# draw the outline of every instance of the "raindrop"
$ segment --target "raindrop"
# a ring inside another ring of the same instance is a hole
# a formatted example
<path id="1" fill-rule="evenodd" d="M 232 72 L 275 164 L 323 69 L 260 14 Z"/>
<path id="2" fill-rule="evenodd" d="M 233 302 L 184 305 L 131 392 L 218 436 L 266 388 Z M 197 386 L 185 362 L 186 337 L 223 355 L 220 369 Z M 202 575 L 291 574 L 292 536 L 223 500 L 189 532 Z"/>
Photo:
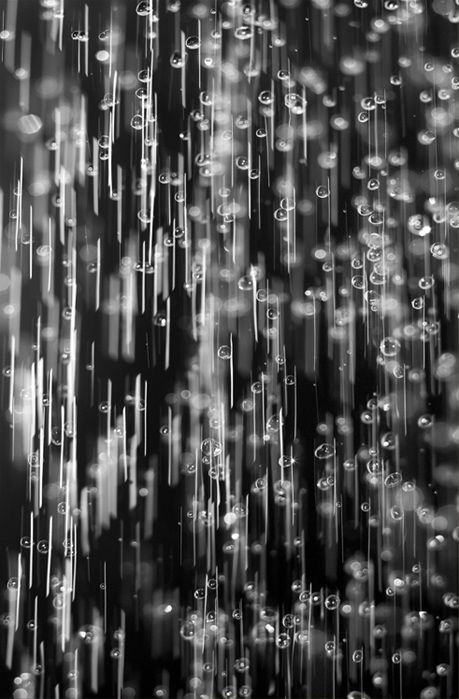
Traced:
<path id="1" fill-rule="evenodd" d="M 227 360 L 231 359 L 232 355 L 231 347 L 227 345 L 221 345 L 218 349 L 217 353 L 219 358 L 223 360 Z"/>
<path id="2" fill-rule="evenodd" d="M 316 448 L 314 453 L 317 459 L 329 459 L 335 455 L 335 449 L 333 445 L 327 443 L 323 443 L 318 447 Z"/>

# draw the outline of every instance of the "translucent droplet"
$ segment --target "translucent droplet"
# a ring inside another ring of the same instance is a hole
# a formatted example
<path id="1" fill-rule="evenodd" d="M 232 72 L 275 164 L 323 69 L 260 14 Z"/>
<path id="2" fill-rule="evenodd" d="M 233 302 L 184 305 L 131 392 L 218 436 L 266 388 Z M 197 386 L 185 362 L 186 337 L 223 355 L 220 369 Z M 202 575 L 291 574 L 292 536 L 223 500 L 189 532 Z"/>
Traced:
<path id="1" fill-rule="evenodd" d="M 391 507 L 390 512 L 391 518 L 394 520 L 399 520 L 403 519 L 404 515 L 404 511 L 403 510 L 400 506 L 396 505 L 395 505 Z"/>
<path id="2" fill-rule="evenodd" d="M 253 276 L 249 275 L 245 275 L 238 280 L 238 288 L 243 291 L 249 291 L 253 290 L 254 284 L 254 280 Z"/>
<path id="3" fill-rule="evenodd" d="M 241 26 L 236 28 L 234 32 L 234 35 L 236 39 L 243 40 L 247 40 L 251 39 L 253 35 L 253 31 L 251 27 L 246 25 L 245 26 Z"/>
<path id="4" fill-rule="evenodd" d="M 244 156 L 238 156 L 236 159 L 236 167 L 241 170 L 248 170 L 249 168 L 249 160 Z"/>
<path id="5" fill-rule="evenodd" d="M 49 545 L 47 540 L 42 539 L 38 541 L 37 546 L 37 551 L 42 554 L 47 554 L 49 550 Z"/>
<path id="6" fill-rule="evenodd" d="M 139 219 L 142 223 L 149 223 L 152 219 L 152 214 L 150 210 L 148 209 L 143 209 L 139 211 L 137 215 Z"/>
<path id="7" fill-rule="evenodd" d="M 281 424 L 281 422 L 279 417 L 277 414 L 272 416 L 267 420 L 266 425 L 266 431 L 269 433 L 276 433 L 280 430 Z"/>
<path id="8" fill-rule="evenodd" d="M 333 445 L 327 443 L 323 443 L 318 447 L 316 448 L 314 453 L 317 459 L 327 459 L 333 457 L 335 454 L 335 449 Z"/>
<path id="9" fill-rule="evenodd" d="M 199 37 L 195 36 L 190 36 L 186 38 L 185 44 L 187 49 L 192 50 L 197 50 L 200 46 L 200 42 Z"/>
<path id="10" fill-rule="evenodd" d="M 424 414 L 419 417 L 417 421 L 418 426 L 422 429 L 426 429 L 431 427 L 433 423 L 433 420 L 432 415 L 426 414 Z"/>
<path id="11" fill-rule="evenodd" d="M 279 466 L 283 468 L 287 468 L 291 467 L 294 463 L 294 459 L 290 456 L 284 455 L 279 458 L 278 462 Z"/>
<path id="12" fill-rule="evenodd" d="M 167 325 L 167 315 L 161 312 L 158 312 L 153 318 L 153 322 L 155 326 L 160 327 L 166 327 Z"/>
<path id="13" fill-rule="evenodd" d="M 276 638 L 276 646 L 281 649 L 285 649 L 289 647 L 291 643 L 291 637 L 286 633 L 280 633 Z"/>
<path id="14" fill-rule="evenodd" d="M 193 622 L 188 621 L 183 623 L 180 629 L 180 636 L 186 641 L 190 641 L 194 638 L 196 630 Z"/>
<path id="15" fill-rule="evenodd" d="M 423 237 L 430 234 L 431 230 L 431 227 L 427 218 L 427 217 L 421 214 L 417 214 L 409 217 L 408 222 L 408 230 L 412 233 L 418 236 Z"/>
<path id="16" fill-rule="evenodd" d="M 430 248 L 430 251 L 433 257 L 441 260 L 448 259 L 449 255 L 449 249 L 445 244 L 440 242 L 433 243 Z"/>
<path id="17" fill-rule="evenodd" d="M 417 297 L 412 300 L 411 304 L 414 309 L 417 310 L 424 308 L 425 303 L 425 299 L 422 295 L 421 297 Z"/>
<path id="18" fill-rule="evenodd" d="M 260 93 L 258 97 L 259 102 L 265 106 L 270 105 L 273 103 L 273 93 L 267 90 L 260 92 Z"/>
<path id="19" fill-rule="evenodd" d="M 381 341 L 380 346 L 380 350 L 382 354 L 386 357 L 392 357 L 397 355 L 401 348 L 400 342 L 392 336 L 388 336 Z"/>
<path id="20" fill-rule="evenodd" d="M 280 314 L 278 309 L 274 307 L 269 307 L 266 311 L 266 317 L 270 320 L 274 320 L 278 319 Z"/>
<path id="21" fill-rule="evenodd" d="M 217 354 L 220 359 L 227 360 L 231 359 L 232 354 L 231 347 L 227 345 L 221 345 L 218 349 Z"/>
<path id="22" fill-rule="evenodd" d="M 338 595 L 333 594 L 326 596 L 325 602 L 325 606 L 327 609 L 332 611 L 338 609 L 340 603 L 340 599 Z"/>
<path id="23" fill-rule="evenodd" d="M 234 668 L 237 672 L 242 673 L 248 671 L 250 667 L 250 663 L 248 658 L 242 657 L 243 658 L 238 658 L 234 663 Z"/>
<path id="24" fill-rule="evenodd" d="M 144 128 L 145 122 L 144 118 L 141 114 L 137 114 L 132 117 L 130 124 L 131 126 L 134 130 L 141 130 Z"/>
<path id="25" fill-rule="evenodd" d="M 385 483 L 386 487 L 390 488 L 394 488 L 402 483 L 402 474 L 399 472 L 392 472 L 386 476 L 384 483 Z"/>
<path id="26" fill-rule="evenodd" d="M 328 187 L 321 185 L 316 188 L 316 194 L 318 198 L 323 199 L 327 198 L 328 197 L 330 192 L 329 191 Z"/>
<path id="27" fill-rule="evenodd" d="M 141 0 L 143 1 L 139 2 L 136 8 L 136 13 L 140 16 L 147 16 L 151 11 L 151 7 L 150 2 L 149 2 L 145 0 Z"/>
<path id="28" fill-rule="evenodd" d="M 186 54 L 181 55 L 181 53 L 177 51 L 173 53 L 172 54 L 170 58 L 170 64 L 173 68 L 180 69 L 184 67 L 186 62 Z"/>
<path id="29" fill-rule="evenodd" d="M 221 444 L 217 441 L 211 438 L 207 438 L 202 441 L 201 446 L 201 450 L 203 455 L 210 456 L 219 456 L 222 452 L 222 448 Z"/>

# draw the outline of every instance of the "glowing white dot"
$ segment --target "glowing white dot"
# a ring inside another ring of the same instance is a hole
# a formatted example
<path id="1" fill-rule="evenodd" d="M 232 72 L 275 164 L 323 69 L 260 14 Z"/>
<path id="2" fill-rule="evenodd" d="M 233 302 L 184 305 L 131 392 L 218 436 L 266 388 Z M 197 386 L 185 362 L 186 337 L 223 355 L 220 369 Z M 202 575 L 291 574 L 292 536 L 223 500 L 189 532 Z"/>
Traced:
<path id="1" fill-rule="evenodd" d="M 225 524 L 230 525 L 234 524 L 236 522 L 237 518 L 237 517 L 234 513 L 230 512 L 231 513 L 227 513 L 224 517 L 224 520 Z"/>
<path id="2" fill-rule="evenodd" d="M 110 59 L 110 55 L 108 51 L 106 50 L 100 50 L 96 52 L 95 57 L 99 62 L 106 62 Z"/>

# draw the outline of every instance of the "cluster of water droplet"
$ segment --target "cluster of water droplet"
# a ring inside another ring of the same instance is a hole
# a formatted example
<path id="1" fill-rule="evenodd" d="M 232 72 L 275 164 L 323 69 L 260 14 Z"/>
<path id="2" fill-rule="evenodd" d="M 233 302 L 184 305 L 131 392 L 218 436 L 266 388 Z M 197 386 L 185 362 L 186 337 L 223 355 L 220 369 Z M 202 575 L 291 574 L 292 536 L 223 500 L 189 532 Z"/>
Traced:
<path id="1" fill-rule="evenodd" d="M 17 550 L 8 549 L 0 632 L 14 699 L 50 696 L 186 697 L 344 696 L 350 699 L 404 695 L 412 689 L 423 699 L 453 696 L 459 599 L 451 561 L 457 562 L 457 416 L 458 204 L 454 181 L 458 168 L 457 47 L 433 48 L 433 27 L 439 24 L 450 42 L 458 14 L 453 2 L 435 0 L 427 10 L 420 2 L 349 3 L 282 1 L 267 8 L 231 1 L 217 4 L 144 1 L 104 11 L 85 6 L 71 14 L 56 0 L 40 0 L 40 32 L 32 47 L 59 66 L 31 80 L 27 34 L 17 31 L 10 5 L 0 37 L 9 106 L 1 128 L 14 142 L 1 251 L 2 406 L 10 428 L 9 470 L 21 496 Z"/>

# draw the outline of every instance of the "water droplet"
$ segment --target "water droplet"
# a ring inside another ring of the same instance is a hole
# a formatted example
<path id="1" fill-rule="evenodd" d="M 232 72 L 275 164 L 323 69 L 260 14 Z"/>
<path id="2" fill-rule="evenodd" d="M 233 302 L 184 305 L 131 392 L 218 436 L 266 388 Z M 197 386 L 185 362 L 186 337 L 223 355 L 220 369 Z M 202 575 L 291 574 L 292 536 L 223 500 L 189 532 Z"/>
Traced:
<path id="1" fill-rule="evenodd" d="M 186 62 L 186 54 L 181 54 L 180 52 L 176 51 L 171 55 L 170 59 L 170 63 L 171 67 L 178 69 L 180 69 L 184 67 Z"/>
<path id="2" fill-rule="evenodd" d="M 273 415 L 267 420 L 266 425 L 266 431 L 271 434 L 279 432 L 281 426 L 281 422 L 279 417 L 276 413 L 276 415 Z"/>
<path id="3" fill-rule="evenodd" d="M 388 357 L 393 357 L 397 355 L 401 348 L 400 342 L 392 336 L 388 336 L 381 341 L 380 346 L 380 350 L 383 356 Z"/>
<path id="4" fill-rule="evenodd" d="M 238 288 L 243 291 L 250 291 L 253 289 L 254 285 L 254 280 L 253 276 L 249 275 L 245 275 L 238 280 Z"/>
<path id="5" fill-rule="evenodd" d="M 321 185 L 316 188 L 316 196 L 321 199 L 324 199 L 328 197 L 330 193 L 328 187 Z"/>
<path id="6" fill-rule="evenodd" d="M 141 130 L 145 127 L 145 122 L 144 118 L 141 114 L 137 114 L 132 117 L 130 124 L 131 126 L 134 130 Z"/>
<path id="7" fill-rule="evenodd" d="M 317 459 L 327 459 L 333 457 L 335 454 L 335 449 L 333 445 L 327 443 L 323 443 L 318 447 L 316 448 L 314 453 Z"/>
<path id="8" fill-rule="evenodd" d="M 198 36 L 190 36 L 186 38 L 185 44 L 187 49 L 192 50 L 196 50 L 200 48 L 201 43 Z"/>
<path id="9" fill-rule="evenodd" d="M 151 11 L 151 3 L 145 0 L 142 0 L 142 1 L 138 3 L 136 9 L 136 13 L 140 16 L 147 16 Z"/>
<path id="10" fill-rule="evenodd" d="M 231 359 L 232 355 L 231 347 L 227 345 L 223 345 L 218 348 L 217 354 L 220 359 L 227 360 Z"/>

